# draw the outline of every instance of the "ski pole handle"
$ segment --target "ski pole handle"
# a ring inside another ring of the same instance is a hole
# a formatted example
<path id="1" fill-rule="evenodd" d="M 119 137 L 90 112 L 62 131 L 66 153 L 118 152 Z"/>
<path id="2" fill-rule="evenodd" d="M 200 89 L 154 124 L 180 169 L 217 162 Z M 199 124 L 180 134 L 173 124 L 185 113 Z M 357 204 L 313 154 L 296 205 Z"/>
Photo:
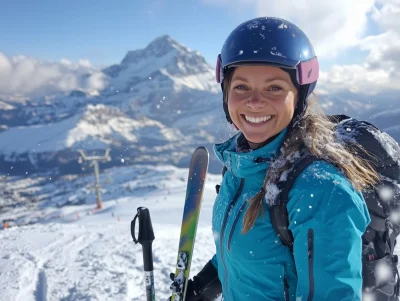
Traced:
<path id="1" fill-rule="evenodd" d="M 155 239 L 152 225 L 149 210 L 144 207 L 138 207 L 136 216 L 134 218 L 131 223 L 131 233 L 133 240 L 135 244 L 139 243 L 142 245 L 144 268 L 145 277 L 146 293 L 147 301 L 155 301 L 154 277 L 153 272 L 153 267 L 152 244 L 153 240 Z M 139 217 L 139 222 L 138 239 L 135 235 L 135 231 L 136 221 Z"/>

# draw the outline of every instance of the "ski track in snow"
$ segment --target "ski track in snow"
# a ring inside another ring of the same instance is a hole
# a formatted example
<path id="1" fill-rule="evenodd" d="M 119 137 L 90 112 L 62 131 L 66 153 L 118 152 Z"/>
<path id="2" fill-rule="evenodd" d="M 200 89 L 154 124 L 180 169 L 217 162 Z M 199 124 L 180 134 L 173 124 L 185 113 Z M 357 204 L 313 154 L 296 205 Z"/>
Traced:
<path id="1" fill-rule="evenodd" d="M 0 301 L 112 301 L 116 300 L 137 301 L 146 301 L 145 291 L 142 248 L 140 244 L 134 245 L 130 231 L 130 224 L 136 213 L 136 207 L 143 206 L 149 208 L 155 236 L 153 245 L 154 276 L 156 300 L 166 300 L 170 295 L 170 283 L 169 274 L 175 271 L 176 261 L 186 188 L 186 183 L 179 178 L 187 175 L 187 170 L 182 170 L 176 178 L 168 179 L 165 188 L 131 197 L 123 197 L 104 203 L 105 209 L 89 215 L 82 213 L 78 219 L 75 213 L 77 206 L 71 208 L 71 212 L 52 223 L 36 224 L 10 228 L 0 232 Z M 191 270 L 191 277 L 198 273 L 215 252 L 215 247 L 211 227 L 212 208 L 215 197 L 215 185 L 220 176 L 211 176 L 205 188 Z M 87 206 L 82 206 L 84 211 L 88 211 Z"/>
<path id="2" fill-rule="evenodd" d="M 83 225 L 63 225 L 59 224 L 43 225 L 38 225 L 7 230 L 1 233 L 0 238 L 3 243 L 2 248 L 0 287 L 2 292 L 1 301 L 22 300 L 31 301 L 48 301 L 59 300 L 63 301 L 88 300 L 145 300 L 145 289 L 143 279 L 143 263 L 141 246 L 133 243 L 129 232 L 130 221 L 108 225 L 89 224 Z M 153 244 L 153 251 L 156 300 L 166 300 L 169 295 L 169 273 L 174 272 L 180 228 L 174 225 L 153 224 L 156 238 Z M 200 227 L 197 237 L 194 258 L 192 262 L 192 272 L 198 272 L 201 268 L 213 255 L 214 247 L 210 229 Z M 35 243 L 44 238 L 43 247 L 35 247 Z"/>

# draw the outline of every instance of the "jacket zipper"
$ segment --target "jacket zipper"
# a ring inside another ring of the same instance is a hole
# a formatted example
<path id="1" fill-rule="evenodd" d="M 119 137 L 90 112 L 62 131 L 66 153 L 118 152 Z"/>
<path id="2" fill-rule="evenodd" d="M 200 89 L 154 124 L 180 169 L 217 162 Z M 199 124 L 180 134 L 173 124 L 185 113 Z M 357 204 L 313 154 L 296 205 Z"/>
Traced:
<path id="1" fill-rule="evenodd" d="M 289 295 L 289 286 L 286 275 L 284 277 L 284 296 L 286 301 L 289 301 L 290 300 Z"/>
<path id="2" fill-rule="evenodd" d="M 312 228 L 311 228 L 309 229 L 308 230 L 308 262 L 309 282 L 309 290 L 308 301 L 312 301 L 314 293 L 314 277 L 313 268 L 314 248 L 314 232 Z"/>
<path id="3" fill-rule="evenodd" d="M 231 241 L 233 234 L 234 231 L 237 223 L 239 219 L 241 212 L 244 208 L 246 204 L 246 202 L 244 202 L 241 206 L 239 210 L 239 212 L 235 217 L 235 218 L 232 228 L 231 228 L 228 240 L 228 252 L 230 251 Z"/>
<path id="4" fill-rule="evenodd" d="M 223 239 L 225 228 L 226 228 L 227 220 L 231 212 L 241 193 L 244 185 L 244 179 L 242 178 L 237 192 L 234 198 L 230 204 L 226 214 L 225 214 L 220 234 L 220 244 L 221 260 L 223 264 L 224 270 L 225 282 L 225 286 L 227 290 L 228 288 L 228 278 L 226 265 L 224 260 L 223 243 Z M 228 289 L 228 293 L 229 295 L 229 291 Z"/>

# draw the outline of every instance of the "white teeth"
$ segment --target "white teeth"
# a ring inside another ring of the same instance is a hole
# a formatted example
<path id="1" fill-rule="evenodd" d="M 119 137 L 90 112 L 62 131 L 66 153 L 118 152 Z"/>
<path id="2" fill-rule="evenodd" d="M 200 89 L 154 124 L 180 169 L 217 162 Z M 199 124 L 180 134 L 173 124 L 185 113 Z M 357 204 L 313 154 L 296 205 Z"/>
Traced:
<path id="1" fill-rule="evenodd" d="M 245 115 L 245 119 L 250 122 L 252 123 L 256 123 L 265 122 L 270 119 L 271 119 L 272 116 L 271 115 L 262 117 L 253 117 Z"/>

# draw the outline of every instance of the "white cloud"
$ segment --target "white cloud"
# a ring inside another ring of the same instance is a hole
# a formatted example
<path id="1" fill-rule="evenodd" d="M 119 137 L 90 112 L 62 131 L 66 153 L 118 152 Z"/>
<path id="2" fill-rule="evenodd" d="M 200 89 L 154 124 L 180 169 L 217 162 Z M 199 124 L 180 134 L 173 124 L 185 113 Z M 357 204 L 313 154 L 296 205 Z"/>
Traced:
<path id="1" fill-rule="evenodd" d="M 400 86 L 400 22 L 398 21 L 400 14 L 400 0 L 379 0 L 371 16 L 374 21 L 384 32 L 380 34 L 367 36 L 356 43 L 359 49 L 367 52 L 366 60 L 361 64 L 355 65 L 333 66 L 329 72 L 322 72 L 320 81 L 324 90 L 328 89 L 333 92 L 340 90 L 347 90 L 354 92 L 373 95 L 388 91 L 399 90 Z"/>
<path id="2" fill-rule="evenodd" d="M 68 92 L 72 90 L 80 89 L 90 93 L 103 89 L 107 85 L 107 80 L 105 75 L 94 68 L 88 60 L 79 60 L 78 63 L 74 63 L 64 58 L 58 62 L 51 62 L 38 60 L 30 57 L 20 56 L 8 57 L 0 52 L 0 95 L 22 95 L 26 96 L 47 95 L 57 92 Z"/>
<path id="3" fill-rule="evenodd" d="M 375 95 L 385 90 L 392 90 L 400 88 L 400 76 L 393 77 L 391 74 L 384 69 L 380 68 L 372 70 L 366 65 L 335 65 L 327 72 L 321 72 L 318 86 L 317 87 L 317 94 L 319 89 L 325 92 L 323 93 L 328 95 L 327 90 L 331 93 L 349 91 L 353 93 L 357 93 L 369 95 Z"/>
<path id="4" fill-rule="evenodd" d="M 400 34 L 390 30 L 382 34 L 374 36 L 370 36 L 364 39 L 360 43 L 360 49 L 363 50 L 368 51 L 368 55 L 366 59 L 366 63 L 370 69 L 375 69 L 380 67 L 385 68 L 387 72 L 391 72 L 396 69 L 400 68 Z"/>
<path id="5" fill-rule="evenodd" d="M 381 65 L 387 68 L 389 67 L 400 68 L 400 19 L 399 21 L 400 13 L 400 0 L 378 0 L 377 2 L 381 5 L 380 9 L 374 9 L 373 13 L 371 17 L 374 22 L 385 32 L 379 35 L 367 37 L 361 41 L 360 45 L 361 49 L 370 51 L 367 60 L 371 66 L 377 65 Z"/>
<path id="6" fill-rule="evenodd" d="M 372 16 L 372 19 L 383 29 L 388 29 L 396 31 L 398 33 L 400 33 L 400 24 L 399 20 L 400 12 L 400 0 L 378 0 L 377 3 L 382 6 L 380 9 L 374 9 Z"/>
<path id="7" fill-rule="evenodd" d="M 366 58 L 361 64 L 335 65 L 329 70 L 322 71 L 317 89 L 324 94 L 347 91 L 357 93 L 373 95 L 387 91 L 400 90 L 400 38 L 400 0 L 371 0 L 353 1 L 343 0 L 327 1 L 315 0 L 293 1 L 267 0 L 203 0 L 203 2 L 212 5 L 218 4 L 236 9 L 252 8 L 256 16 L 272 16 L 284 18 L 298 25 L 309 37 L 313 44 L 320 61 L 338 55 L 346 55 L 345 50 L 350 48 L 357 49 L 365 52 Z M 375 23 L 382 33 L 367 36 L 366 27 L 368 20 Z"/>
<path id="8" fill-rule="evenodd" d="M 326 1 L 316 0 L 290 1 L 272 0 L 202 0 L 208 4 L 218 4 L 235 9 L 252 7 L 256 16 L 269 16 L 280 17 L 291 21 L 297 25 L 305 32 L 312 42 L 318 56 L 333 56 L 337 55 L 338 51 L 350 46 L 355 45 L 363 35 L 366 27 L 367 15 L 373 7 L 374 0 L 351 1 L 345 0 Z"/>

